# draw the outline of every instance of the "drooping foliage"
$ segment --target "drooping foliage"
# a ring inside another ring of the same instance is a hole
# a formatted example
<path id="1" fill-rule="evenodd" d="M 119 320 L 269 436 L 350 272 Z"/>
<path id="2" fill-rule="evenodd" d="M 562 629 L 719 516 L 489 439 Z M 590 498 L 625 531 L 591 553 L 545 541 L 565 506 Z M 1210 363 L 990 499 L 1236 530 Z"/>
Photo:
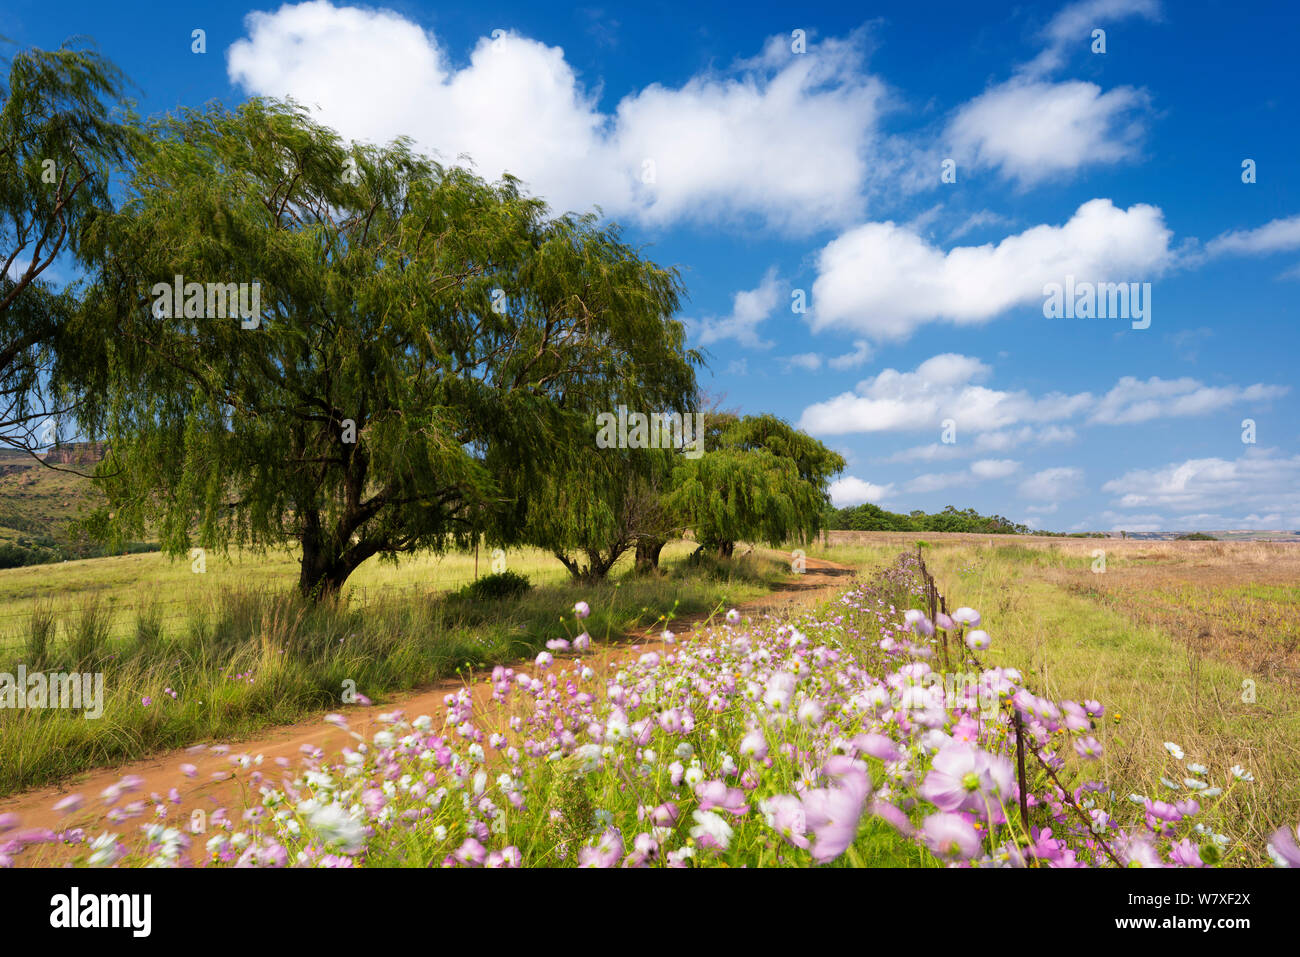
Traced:
<path id="1" fill-rule="evenodd" d="M 383 147 L 348 145 L 293 104 L 253 100 L 232 113 L 216 105 L 156 121 L 120 209 L 99 224 L 96 281 L 77 326 L 82 339 L 101 346 L 76 372 L 91 424 L 112 449 L 100 473 L 111 504 L 96 520 L 101 535 L 124 534 L 155 522 L 165 548 L 175 553 L 197 546 L 300 544 L 300 589 L 309 595 L 335 591 L 366 558 L 467 544 L 481 533 L 504 545 L 523 539 L 527 500 L 551 476 L 579 472 L 590 449 L 590 412 L 622 402 L 643 407 L 682 407 L 696 387 L 682 327 L 672 319 L 681 290 L 676 273 L 647 261 L 592 216 L 549 218 L 542 201 L 525 197 L 511 178 L 492 185 L 459 168 L 442 168 L 400 140 Z M 236 285 L 253 318 L 213 308 L 213 292 Z M 170 315 L 159 304 L 177 281 L 186 294 Z"/>
<path id="2" fill-rule="evenodd" d="M 23 50 L 8 60 L 7 79 L 0 75 L 0 446 L 32 452 L 58 438 L 49 426 L 72 410 L 49 388 L 62 320 L 74 310 L 76 301 L 70 289 L 58 290 L 49 278 L 61 268 L 60 257 L 80 258 L 87 226 L 108 206 L 111 169 L 127 160 L 134 137 L 132 125 L 116 114 L 126 81 L 119 70 L 89 47 L 66 44 L 56 51 Z"/>
<path id="3" fill-rule="evenodd" d="M 844 469 L 844 459 L 815 439 L 772 415 L 736 417 L 716 416 L 706 434 L 706 453 L 698 459 L 682 459 L 676 463 L 668 502 L 684 527 L 692 529 L 701 546 L 727 557 L 740 540 L 778 545 L 792 540 L 804 542 L 820 532 L 828 500 L 827 487 L 831 477 Z"/>

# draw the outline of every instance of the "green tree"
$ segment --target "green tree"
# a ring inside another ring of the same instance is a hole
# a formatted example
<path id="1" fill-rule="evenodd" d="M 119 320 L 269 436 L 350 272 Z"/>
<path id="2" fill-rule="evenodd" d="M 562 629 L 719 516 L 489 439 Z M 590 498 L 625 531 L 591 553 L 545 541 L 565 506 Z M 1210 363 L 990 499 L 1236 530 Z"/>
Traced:
<path id="1" fill-rule="evenodd" d="M 86 229 L 101 211 L 111 208 L 108 190 L 111 170 L 129 157 L 134 128 L 114 115 L 114 106 L 121 103 L 125 79 L 119 70 L 94 51 L 66 44 L 56 51 L 25 50 L 8 60 L 8 79 L 0 78 L 0 445 L 32 452 L 51 441 L 43 423 L 71 412 L 48 388 L 62 320 L 76 307 L 71 290 L 57 291 L 47 278 L 62 255 L 81 256 Z"/>
<path id="2" fill-rule="evenodd" d="M 668 502 L 683 526 L 692 528 L 701 546 L 729 558 L 737 541 L 747 540 L 779 545 L 793 539 L 805 543 L 820 532 L 830 478 L 844 469 L 844 459 L 815 439 L 772 415 L 719 418 L 706 433 L 706 453 L 698 459 L 682 459 L 673 470 L 673 488 L 668 494 Z"/>
<path id="3" fill-rule="evenodd" d="M 150 150 L 137 164 L 121 209 L 100 229 L 97 277 L 77 329 L 84 340 L 102 342 L 100 353 L 73 371 L 83 395 L 105 397 L 88 405 L 87 424 L 109 438 L 111 453 L 101 474 L 110 505 L 96 517 L 95 532 L 109 538 L 154 522 L 166 550 L 296 542 L 301 549 L 300 591 L 309 596 L 335 592 L 368 557 L 470 544 L 479 532 L 504 545 L 521 538 L 527 496 L 551 471 L 571 475 L 590 447 L 589 410 L 625 401 L 646 407 L 681 406 L 695 389 L 680 323 L 670 321 L 681 291 L 676 273 L 646 261 L 591 216 L 548 218 L 544 202 L 521 195 L 513 178 L 492 186 L 460 168 L 441 168 L 400 140 L 384 147 L 347 145 L 295 105 L 253 100 L 232 113 L 216 105 L 155 122 Z M 207 285 L 170 318 L 158 305 L 176 275 L 201 284 L 247 283 L 250 321 L 223 316 Z"/>

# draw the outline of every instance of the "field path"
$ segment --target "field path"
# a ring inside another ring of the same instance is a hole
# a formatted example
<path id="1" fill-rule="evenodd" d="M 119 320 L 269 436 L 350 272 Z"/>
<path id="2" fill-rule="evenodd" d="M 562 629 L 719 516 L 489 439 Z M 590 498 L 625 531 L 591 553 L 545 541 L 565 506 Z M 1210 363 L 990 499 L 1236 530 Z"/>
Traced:
<path id="1" fill-rule="evenodd" d="M 258 780 L 253 773 L 261 771 L 261 785 L 280 786 L 282 776 L 294 777 L 305 749 L 319 748 L 329 756 L 356 742 L 347 731 L 323 721 L 323 711 L 307 719 L 263 732 L 255 739 L 221 742 L 229 751 L 214 750 L 218 742 L 161 753 L 110 769 L 98 769 L 75 776 L 61 783 L 0 798 L 0 812 L 17 814 L 22 828 L 49 828 L 57 831 L 72 826 L 85 826 L 92 837 L 107 828 L 125 836 L 138 832 L 138 826 L 152 819 L 153 794 L 159 795 L 169 808 L 168 822 L 188 822 L 195 809 L 210 815 L 220 807 L 237 821 L 245 807 L 259 804 Z M 834 589 L 846 587 L 856 569 L 834 562 L 807 558 L 803 577 L 777 586 L 772 593 L 736 606 L 745 616 L 778 615 L 823 598 Z M 377 706 L 344 705 L 334 709 L 347 717 L 351 730 L 370 737 L 381 714 L 401 710 L 407 717 L 428 714 L 441 729 L 446 696 L 463 688 L 463 680 L 447 679 L 420 690 L 399 694 Z M 601 678 L 648 651 L 665 652 L 675 646 L 659 639 L 597 643 L 583 659 Z M 144 784 L 115 802 L 118 807 L 144 800 L 148 813 L 113 826 L 102 818 L 110 806 L 100 800 L 100 794 L 128 775 L 138 776 Z M 56 863 L 64 849 L 57 844 L 30 848 L 14 860 L 19 867 Z M 472 686 L 476 713 L 488 713 L 491 700 L 490 669 L 475 674 Z M 672 623 L 678 644 L 689 640 L 696 629 L 712 627 L 704 615 L 686 617 Z M 64 816 L 53 810 L 53 804 L 72 793 L 86 798 L 86 812 Z M 230 760 L 238 755 L 262 756 L 261 766 L 239 769 Z M 516 673 L 533 673 L 533 662 L 529 660 L 512 665 Z M 166 800 L 173 787 L 180 793 L 180 805 Z M 193 777 L 187 777 L 180 769 L 183 764 L 194 765 Z M 193 850 L 201 853 L 203 841 L 196 837 Z M 578 657 L 567 652 L 557 658 Z"/>

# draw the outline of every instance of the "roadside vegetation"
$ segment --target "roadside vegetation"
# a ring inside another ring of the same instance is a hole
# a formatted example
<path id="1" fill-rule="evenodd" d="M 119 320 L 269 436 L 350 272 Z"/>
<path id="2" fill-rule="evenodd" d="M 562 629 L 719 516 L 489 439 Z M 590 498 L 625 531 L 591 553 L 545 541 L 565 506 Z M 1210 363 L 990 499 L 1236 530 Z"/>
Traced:
<path id="1" fill-rule="evenodd" d="M 131 610 L 117 613 L 108 597 L 93 587 L 60 602 L 43 597 L 29 602 L 25 619 L 0 649 L 0 672 L 14 674 L 21 663 L 30 671 L 104 673 L 103 716 L 87 721 L 81 711 L 53 708 L 4 710 L 0 726 L 0 795 L 200 741 L 236 739 L 339 706 L 352 691 L 379 703 L 393 694 L 480 669 L 529 657 L 566 632 L 557 611 L 585 597 L 595 609 L 586 627 L 597 641 L 619 641 L 688 617 L 707 616 L 763 594 L 788 575 L 789 565 L 755 554 L 688 564 L 689 546 L 682 543 L 661 575 L 620 574 L 599 584 L 573 584 L 556 561 L 533 558 L 518 565 L 545 582 L 516 595 L 478 596 L 436 582 L 410 587 L 411 568 L 375 566 L 393 580 L 379 579 L 369 600 L 311 602 L 250 566 L 248 578 L 225 586 L 213 585 L 167 611 L 142 587 Z M 460 554 L 451 570 L 474 559 Z M 107 567 L 120 560 L 103 560 L 87 565 Z M 287 560 L 279 574 L 293 574 Z"/>

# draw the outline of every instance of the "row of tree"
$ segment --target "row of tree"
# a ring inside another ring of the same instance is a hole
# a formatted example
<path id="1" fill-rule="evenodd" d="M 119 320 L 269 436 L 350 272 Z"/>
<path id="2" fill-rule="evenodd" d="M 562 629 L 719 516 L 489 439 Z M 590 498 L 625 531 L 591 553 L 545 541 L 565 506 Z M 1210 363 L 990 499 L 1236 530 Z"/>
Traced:
<path id="1" fill-rule="evenodd" d="M 827 528 L 840 530 L 929 532 L 954 532 L 988 534 L 1053 535 L 1061 534 L 1034 529 L 999 515 L 985 516 L 970 508 L 959 510 L 950 505 L 939 513 L 926 513 L 918 509 L 906 514 L 890 512 L 870 503 L 830 510 L 823 521 Z M 1071 533 L 1068 537 L 1104 537 L 1097 533 Z"/>
<path id="2" fill-rule="evenodd" d="M 703 362 L 674 316 L 684 292 L 677 271 L 649 261 L 593 215 L 553 215 L 509 176 L 495 184 L 417 154 L 405 139 L 381 146 L 345 142 L 293 103 L 255 99 L 231 111 L 217 104 L 143 121 L 124 107 L 121 75 L 91 49 L 67 48 L 14 55 L 0 116 L 0 442 L 31 451 L 49 443 L 48 420 L 109 445 L 93 476 L 108 501 L 83 526 L 104 543 L 156 535 L 165 551 L 295 543 L 301 548 L 300 590 L 313 597 L 337 591 L 362 561 L 414 551 L 490 544 L 539 546 L 555 552 L 575 576 L 599 578 L 629 549 L 642 569 L 654 569 L 664 543 L 691 531 L 702 546 L 726 556 L 739 540 L 777 543 L 816 535 L 825 516 L 827 481 L 845 465 L 839 456 L 776 417 L 706 413 L 703 456 L 677 448 L 596 448 L 596 417 L 617 407 L 676 414 L 701 411 L 695 369 Z M 45 274 L 63 256 L 83 277 L 58 291 Z M 235 290 L 240 304 L 257 303 L 256 316 L 235 317 Z"/>

